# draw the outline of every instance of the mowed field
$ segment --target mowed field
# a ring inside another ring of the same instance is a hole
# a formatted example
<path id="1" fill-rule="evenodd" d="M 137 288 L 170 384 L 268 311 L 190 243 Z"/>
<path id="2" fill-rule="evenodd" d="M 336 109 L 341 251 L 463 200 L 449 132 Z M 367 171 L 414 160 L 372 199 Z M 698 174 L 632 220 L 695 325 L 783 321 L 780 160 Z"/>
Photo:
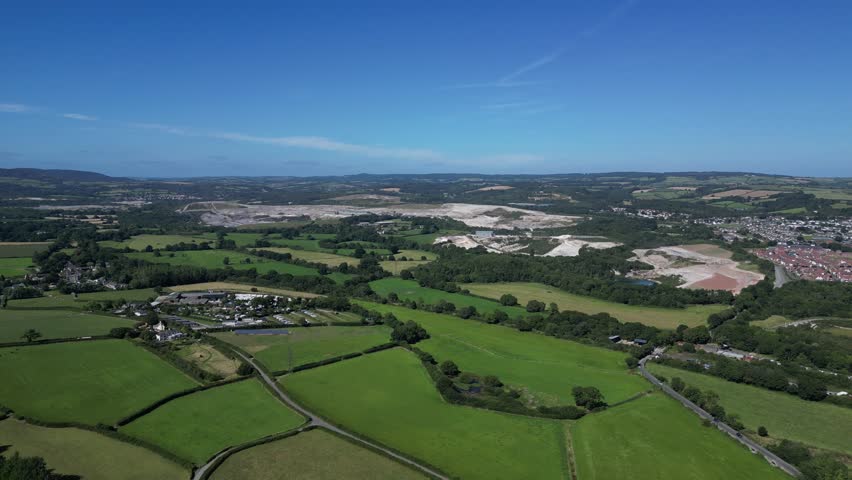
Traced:
<path id="1" fill-rule="evenodd" d="M 6 258 L 0 257 L 0 275 L 8 278 L 24 276 L 33 265 L 32 257 L 8 257 Z"/>
<path id="2" fill-rule="evenodd" d="M 121 327 L 133 327 L 135 322 L 128 319 L 103 315 L 90 314 L 66 310 L 17 310 L 1 309 L 0 314 L 0 343 L 8 343 L 25 341 L 22 337 L 23 333 L 29 329 L 35 329 L 42 335 L 41 339 L 72 338 L 87 336 L 106 335 L 112 328 Z"/>
<path id="3" fill-rule="evenodd" d="M 715 428 L 702 426 L 700 418 L 658 391 L 632 402 L 601 412 L 586 416 L 570 426 L 578 478 L 584 480 L 634 479 L 639 480 L 674 479 L 706 480 L 731 479 L 768 480 L 789 480 L 789 476 L 765 461 L 761 456 L 753 454 Z"/>
<path id="4" fill-rule="evenodd" d="M 15 452 L 27 457 L 36 456 L 43 457 L 48 465 L 55 473 L 67 475 L 77 475 L 87 480 L 148 480 L 152 479 L 173 480 L 186 480 L 190 473 L 184 468 L 144 448 L 119 441 L 97 433 L 75 428 L 49 428 L 31 425 L 14 419 L 0 420 L 0 445 L 10 447 L 3 455 L 11 456 Z"/>
<path id="5" fill-rule="evenodd" d="M 357 258 L 318 251 L 304 250 L 298 250 L 285 247 L 265 247 L 261 249 L 271 251 L 278 253 L 289 253 L 294 258 L 314 263 L 321 263 L 332 267 L 336 267 L 343 263 L 347 263 L 351 265 L 356 265 L 359 261 Z"/>
<path id="6" fill-rule="evenodd" d="M 723 406 L 727 412 L 737 414 L 749 430 L 756 431 L 759 426 L 766 426 L 770 437 L 777 439 L 789 439 L 817 447 L 836 451 L 848 455 L 852 455 L 852 442 L 849 441 L 852 430 L 852 409 L 818 402 L 806 401 L 782 392 L 775 392 L 753 386 L 731 382 L 711 376 L 669 367 L 650 362 L 647 369 L 655 374 L 660 374 L 669 379 L 679 377 L 689 385 L 705 390 L 711 390 L 719 394 L 719 404 Z"/>
<path id="7" fill-rule="evenodd" d="M 179 456 L 201 465 L 216 453 L 224 448 L 296 428 L 306 421 L 303 417 L 287 407 L 265 389 L 259 380 L 253 378 L 205 390 L 175 399 L 121 428 L 122 432 L 161 446 Z"/>
<path id="8" fill-rule="evenodd" d="M 315 276 L 319 274 L 316 269 L 273 260 L 239 252 L 226 250 L 199 250 L 197 251 L 185 251 L 164 253 L 158 258 L 152 253 L 143 252 L 126 254 L 131 258 L 141 259 L 153 263 L 165 263 L 173 265 L 183 265 L 201 267 L 211 269 L 220 269 L 225 268 L 224 259 L 228 258 L 230 262 L 228 266 L 238 270 L 256 269 L 258 273 L 264 274 L 274 270 L 281 274 L 290 274 L 296 276 Z M 240 263 L 249 258 L 252 263 Z"/>
<path id="9" fill-rule="evenodd" d="M 211 345 L 204 343 L 194 343 L 189 345 L 181 346 L 176 353 L 182 358 L 194 364 L 207 372 L 219 375 L 223 378 L 234 377 L 241 362 L 235 359 L 229 358 Z"/>
<path id="10" fill-rule="evenodd" d="M 197 385 L 194 381 L 153 354 L 124 340 L 96 340 L 0 349 L 0 404 L 10 408 L 20 415 L 53 422 L 74 421 L 93 425 L 99 423 L 112 424 L 121 418 L 168 395 Z"/>
<path id="11" fill-rule="evenodd" d="M 251 293 L 257 292 L 285 296 L 295 298 L 299 297 L 304 298 L 314 298 L 322 296 L 314 293 L 297 291 L 252 285 L 229 282 L 204 282 L 206 283 L 187 284 L 176 286 L 168 287 L 169 291 L 186 292 L 211 291 L 221 291 Z"/>
<path id="12" fill-rule="evenodd" d="M 289 335 L 239 335 L 232 332 L 222 332 L 212 334 L 217 338 L 237 346 L 250 353 L 272 371 L 277 371 L 349 353 L 359 352 L 371 347 L 390 342 L 391 329 L 384 326 L 343 326 L 333 327 L 301 327 L 289 328 Z M 289 363 L 292 355 L 292 365 Z"/>
<path id="13" fill-rule="evenodd" d="M 496 310 L 502 310 L 511 317 L 524 316 L 528 315 L 525 309 L 519 306 L 507 307 L 495 301 L 462 294 L 450 293 L 435 289 L 423 287 L 413 280 L 403 280 L 399 278 L 383 278 L 369 283 L 372 290 L 382 297 L 386 297 L 391 293 L 396 293 L 401 300 L 423 301 L 424 303 L 433 305 L 442 300 L 455 304 L 457 310 L 463 307 L 472 306 L 480 313 L 490 313 Z"/>
<path id="14" fill-rule="evenodd" d="M 572 294 L 547 285 L 536 283 L 514 282 L 512 283 L 495 283 L 489 284 L 473 283 L 464 285 L 472 294 L 497 299 L 504 294 L 509 293 L 515 296 L 521 304 L 525 304 L 530 300 L 538 300 L 548 304 L 552 302 L 557 304 L 560 310 L 571 310 L 591 314 L 605 312 L 623 322 L 636 322 L 664 329 L 674 329 L 681 324 L 692 326 L 704 325 L 709 315 L 725 309 L 724 305 L 700 305 L 690 306 L 684 309 L 675 309 L 629 305 L 601 300 L 590 297 Z"/>
<path id="15" fill-rule="evenodd" d="M 211 480 L 230 480 L 240 478 L 250 480 L 278 480 L 287 478 L 305 480 L 358 480 L 362 479 L 381 480 L 412 480 L 429 478 L 414 470 L 388 458 L 321 429 L 314 429 L 291 437 L 261 445 L 236 453 L 227 459 L 211 476 Z"/>
<path id="16" fill-rule="evenodd" d="M 282 377 L 281 383 L 299 401 L 322 416 L 349 429 L 437 467 L 453 477 L 472 479 L 567 478 L 567 464 L 563 430 L 561 422 L 505 414 L 484 410 L 451 405 L 443 401 L 418 359 L 410 352 L 400 349 L 392 349 Z"/>
<path id="17" fill-rule="evenodd" d="M 61 294 L 54 292 L 48 292 L 45 296 L 36 298 L 16 300 L 10 300 L 7 309 L 11 310 L 16 309 L 76 309 L 81 310 L 85 308 L 89 302 L 109 300 L 116 301 L 122 300 L 130 302 L 140 302 L 157 297 L 157 293 L 152 289 L 135 289 L 133 290 L 112 290 L 99 292 L 85 293 L 80 293 L 76 299 L 71 295 Z"/>
<path id="18" fill-rule="evenodd" d="M 31 258 L 36 253 L 47 249 L 51 242 L 0 242 L 0 258 L 23 257 Z"/>
<path id="19" fill-rule="evenodd" d="M 205 242 L 213 244 L 215 241 L 215 236 L 188 235 L 165 235 L 144 234 L 135 236 L 123 241 L 104 241 L 98 242 L 100 246 L 121 249 L 128 248 L 138 251 L 143 251 L 148 245 L 155 249 L 162 249 L 169 245 L 176 245 L 182 242 L 188 244 L 200 244 Z"/>

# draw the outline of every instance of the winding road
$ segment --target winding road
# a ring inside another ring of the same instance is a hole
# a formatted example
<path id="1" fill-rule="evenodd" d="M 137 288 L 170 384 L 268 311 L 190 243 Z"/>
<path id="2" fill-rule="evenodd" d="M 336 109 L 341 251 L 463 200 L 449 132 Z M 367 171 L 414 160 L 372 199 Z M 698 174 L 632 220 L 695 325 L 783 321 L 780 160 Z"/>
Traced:
<path id="1" fill-rule="evenodd" d="M 308 423 L 302 426 L 300 430 L 310 426 L 323 428 L 345 437 L 355 442 L 382 453 L 416 469 L 421 471 L 434 478 L 442 480 L 449 480 L 449 478 L 434 470 L 389 449 L 354 435 L 326 421 L 317 415 L 304 408 L 291 399 L 279 386 L 275 380 L 264 371 L 258 367 L 253 358 L 249 357 L 238 351 L 234 351 L 256 370 L 264 381 L 286 405 L 308 418 Z M 204 465 L 198 468 L 193 475 L 193 480 L 200 480 L 206 471 L 220 458 L 231 453 L 238 447 L 234 447 L 218 454 Z"/>
<path id="2" fill-rule="evenodd" d="M 800 473 L 796 468 L 765 448 L 761 445 L 751 440 L 723 422 L 715 420 L 710 414 L 689 400 L 655 377 L 645 369 L 645 364 L 650 357 L 649 356 L 639 360 L 639 369 L 642 375 L 654 385 L 673 398 L 677 400 L 702 418 L 711 420 L 716 425 L 718 429 L 726 433 L 747 447 L 754 453 L 760 453 L 770 464 L 779 468 L 794 477 L 799 477 Z"/>

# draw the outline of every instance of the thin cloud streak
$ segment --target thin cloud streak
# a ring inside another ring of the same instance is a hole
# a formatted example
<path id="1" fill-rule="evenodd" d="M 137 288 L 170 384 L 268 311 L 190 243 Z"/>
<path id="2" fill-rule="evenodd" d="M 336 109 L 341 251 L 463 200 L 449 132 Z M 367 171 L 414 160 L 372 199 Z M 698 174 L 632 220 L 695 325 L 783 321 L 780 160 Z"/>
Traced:
<path id="1" fill-rule="evenodd" d="M 355 154 L 375 158 L 395 158 L 419 160 L 437 159 L 443 157 L 439 153 L 426 149 L 390 148 L 346 143 L 333 140 L 325 137 L 311 136 L 263 137 L 233 133 L 221 133 L 209 135 L 215 138 L 238 141 L 285 146 L 290 147 Z"/>
<path id="2" fill-rule="evenodd" d="M 70 119 L 85 121 L 95 121 L 99 118 L 92 116 L 86 115 L 73 113 L 66 113 L 59 116 Z"/>
<path id="3" fill-rule="evenodd" d="M 37 111 L 38 109 L 29 105 L 9 103 L 0 103 L 0 112 L 9 113 L 28 113 Z"/>

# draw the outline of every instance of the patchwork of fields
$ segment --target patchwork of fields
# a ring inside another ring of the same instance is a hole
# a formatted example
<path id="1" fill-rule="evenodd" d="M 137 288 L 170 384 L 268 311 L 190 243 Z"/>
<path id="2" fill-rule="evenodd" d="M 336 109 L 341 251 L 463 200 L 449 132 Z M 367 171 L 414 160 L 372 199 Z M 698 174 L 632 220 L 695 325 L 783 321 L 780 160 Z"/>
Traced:
<path id="1" fill-rule="evenodd" d="M 849 441 L 849 432 L 852 432 L 852 409 L 819 402 L 806 401 L 782 392 L 776 392 L 753 386 L 731 382 L 715 377 L 687 371 L 649 362 L 648 370 L 655 374 L 660 374 L 669 379 L 679 376 L 688 385 L 696 387 L 704 391 L 711 390 L 719 395 L 719 404 L 723 406 L 727 412 L 737 414 L 749 430 L 756 431 L 759 426 L 766 427 L 771 437 L 777 439 L 788 439 L 804 443 L 808 445 L 852 455 L 852 445 Z"/>
<path id="2" fill-rule="evenodd" d="M 371 289 L 377 294 L 386 298 L 390 293 L 394 293 L 402 300 L 421 301 L 432 306 L 442 300 L 455 304 L 456 309 L 469 306 L 476 308 L 477 312 L 488 314 L 500 309 L 512 317 L 524 316 L 528 314 L 524 308 L 517 306 L 504 306 L 495 301 L 462 294 L 450 293 L 435 289 L 420 286 L 415 280 L 404 280 L 397 278 L 385 278 L 370 283 Z"/>
<path id="3" fill-rule="evenodd" d="M 345 479 L 398 480 L 414 480 L 428 478 L 423 475 L 386 457 L 356 445 L 350 441 L 320 429 L 314 429 L 291 437 L 254 447 L 237 453 L 227 459 L 211 476 L 211 480 L 229 480 L 239 478 L 254 480 L 279 480 L 283 478 L 290 478 L 304 480 L 341 480 Z"/>
<path id="4" fill-rule="evenodd" d="M 528 332 L 521 332 L 511 328 L 460 319 L 456 317 L 401 307 L 364 302 L 357 302 L 369 310 L 392 313 L 401 321 L 413 320 L 421 324 L 432 337 L 419 343 L 417 347 L 430 353 L 439 361 L 452 360 L 463 370 L 482 375 L 495 375 L 508 384 L 521 387 L 532 397 L 544 404 L 573 404 L 571 389 L 575 386 L 595 386 L 603 393 L 607 401 L 611 403 L 623 400 L 648 389 L 648 384 L 640 376 L 629 373 L 624 361 L 628 354 Z"/>
<path id="5" fill-rule="evenodd" d="M 384 326 L 354 327 L 302 327 L 290 328 L 288 335 L 239 335 L 232 332 L 214 333 L 215 337 L 239 347 L 254 356 L 269 369 L 273 371 L 285 370 L 297 366 L 349 353 L 358 352 L 390 341 L 390 328 Z"/>
<path id="6" fill-rule="evenodd" d="M 223 448 L 295 428 L 306 422 L 303 417 L 285 406 L 276 398 L 269 393 L 259 380 L 251 379 L 212 388 L 175 399 L 121 428 L 122 432 L 161 446 L 181 457 L 197 464 L 202 464 Z"/>
<path id="7" fill-rule="evenodd" d="M 570 426 L 570 430 L 579 478 L 584 480 L 639 479 L 678 479 L 711 480 L 731 478 L 747 478 L 751 480 L 782 480 L 790 478 L 781 471 L 771 466 L 761 457 L 753 454 L 715 428 L 702 426 L 699 418 L 662 393 L 657 392 L 627 404 L 585 417 Z"/>
<path id="8" fill-rule="evenodd" d="M 190 475 L 186 469 L 144 448 L 110 438 L 94 432 L 75 428 L 49 428 L 37 426 L 11 419 L 0 420 L 0 445 L 10 447 L 6 455 L 16 452 L 24 456 L 41 456 L 56 473 L 68 475 L 78 475 L 87 480 L 185 480 Z"/>
<path id="9" fill-rule="evenodd" d="M 442 400 L 419 361 L 412 353 L 400 349 L 393 349 L 282 377 L 281 384 L 298 400 L 323 416 L 355 432 L 367 436 L 404 453 L 432 464 L 453 476 L 469 479 L 567 478 L 567 464 L 563 430 L 561 422 L 505 414 L 447 404 Z"/>
<path id="10" fill-rule="evenodd" d="M 727 308 L 722 305 L 696 305 L 681 309 L 674 309 L 655 307 L 635 306 L 601 300 L 590 297 L 572 294 L 544 284 L 534 283 L 515 282 L 509 283 L 479 284 L 475 283 L 464 285 L 472 294 L 495 299 L 506 293 L 514 295 L 520 303 L 525 304 L 530 300 L 538 300 L 548 304 L 552 302 L 557 304 L 560 310 L 571 310 L 591 314 L 604 312 L 623 322 L 634 322 L 665 329 L 675 329 L 678 325 L 683 324 L 691 327 L 705 324 L 708 316 Z"/>
<path id="11" fill-rule="evenodd" d="M 20 415 L 53 422 L 73 421 L 94 425 L 98 423 L 110 424 L 170 394 L 197 386 L 195 382 L 153 354 L 124 340 L 98 340 L 22 347 L 0 348 L 0 404 L 10 408 Z"/>

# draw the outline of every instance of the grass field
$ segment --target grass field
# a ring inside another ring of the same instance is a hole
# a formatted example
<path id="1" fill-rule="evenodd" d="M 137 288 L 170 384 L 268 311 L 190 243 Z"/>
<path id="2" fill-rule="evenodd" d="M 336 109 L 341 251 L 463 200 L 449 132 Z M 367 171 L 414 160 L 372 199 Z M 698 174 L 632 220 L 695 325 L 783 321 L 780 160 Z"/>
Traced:
<path id="1" fill-rule="evenodd" d="M 398 251 L 400 252 L 394 256 L 397 258 L 405 256 L 409 261 L 413 260 L 422 261 L 424 256 L 426 261 L 430 261 L 434 260 L 438 258 L 437 254 L 433 252 L 422 250 L 412 250 L 405 249 Z"/>
<path id="2" fill-rule="evenodd" d="M 0 257 L 0 275 L 8 278 L 15 277 L 22 277 L 27 273 L 27 269 L 33 266 L 32 257 L 8 257 L 6 258 Z"/>
<path id="3" fill-rule="evenodd" d="M 435 289 L 423 287 L 413 280 L 403 280 L 399 278 L 383 278 L 369 283 L 372 290 L 382 297 L 387 297 L 391 292 L 396 293 L 401 300 L 423 301 L 424 303 L 433 305 L 442 300 L 455 304 L 457 310 L 463 307 L 472 306 L 480 313 L 490 313 L 496 310 L 502 310 L 511 317 L 524 316 L 528 314 L 524 308 L 517 306 L 511 307 L 503 306 L 499 302 L 482 298 L 461 294 L 450 293 Z"/>
<path id="4" fill-rule="evenodd" d="M 430 262 L 426 261 L 418 261 L 420 260 L 413 261 L 409 260 L 407 261 L 380 261 L 379 263 L 382 269 L 389 272 L 394 275 L 398 275 L 404 270 L 410 269 Z"/>
<path id="5" fill-rule="evenodd" d="M 17 300 L 10 300 L 7 308 L 12 309 L 32 309 L 36 308 L 41 309 L 74 309 L 83 310 L 90 301 L 96 301 L 111 300 L 116 301 L 122 299 L 126 301 L 133 302 L 145 301 L 155 298 L 158 294 L 152 289 L 135 289 L 133 290 L 114 290 L 79 294 L 76 299 L 71 295 L 59 294 L 55 291 L 46 292 L 45 296 L 36 298 Z"/>
<path id="6" fill-rule="evenodd" d="M 750 322 L 750 326 L 756 326 L 768 329 L 774 329 L 791 321 L 790 319 L 784 316 L 778 315 L 773 315 L 765 319 L 757 321 Z"/>
<path id="7" fill-rule="evenodd" d="M 182 242 L 188 244 L 193 243 L 200 244 L 206 242 L 213 244 L 215 241 L 215 236 L 190 235 L 160 235 L 144 234 L 135 236 L 123 241 L 103 241 L 99 242 L 99 246 L 120 249 L 128 247 L 133 250 L 143 251 L 148 245 L 155 249 L 162 249 L 169 245 L 175 245 Z"/>
<path id="8" fill-rule="evenodd" d="M 493 374 L 513 386 L 523 386 L 529 395 L 545 404 L 573 404 L 571 389 L 575 386 L 594 386 L 600 389 L 609 403 L 616 402 L 650 388 L 649 384 L 637 375 L 629 374 L 624 361 L 627 354 L 500 326 L 487 324 L 446 315 L 391 306 L 358 302 L 368 309 L 393 313 L 401 321 L 413 320 L 421 324 L 432 337 L 416 346 L 433 354 L 438 361 L 453 360 L 461 369 L 484 375 Z"/>
<path id="9" fill-rule="evenodd" d="M 348 327 L 304 327 L 290 328 L 290 335 L 238 335 L 232 332 L 222 332 L 212 334 L 217 338 L 237 346 L 250 353 L 271 370 L 278 371 L 348 353 L 358 352 L 390 341 L 390 328 L 383 326 Z M 292 353 L 292 365 L 289 364 Z"/>
<path id="10" fill-rule="evenodd" d="M 348 429 L 376 440 L 395 449 L 436 466 L 453 477 L 472 479 L 567 478 L 564 435 L 561 422 L 496 413 L 490 411 L 451 405 L 443 401 L 417 358 L 403 349 L 392 349 L 283 377 L 282 383 L 298 400 L 324 417 L 342 425 Z"/>
<path id="11" fill-rule="evenodd" d="M 15 310 L 1 309 L 0 314 L 0 343 L 7 343 L 24 341 L 21 337 L 25 331 L 32 328 L 43 334 L 41 339 L 70 338 L 108 334 L 112 328 L 121 327 L 132 327 L 134 322 L 127 319 L 102 315 L 89 314 L 65 310 Z"/>
<path id="12" fill-rule="evenodd" d="M 356 265 L 359 260 L 352 257 L 317 251 L 303 250 L 297 250 L 285 247 L 266 247 L 262 249 L 279 253 L 289 253 L 294 258 L 314 263 L 321 263 L 332 267 L 336 267 L 343 263 L 347 263 L 351 265 Z"/>
<path id="13" fill-rule="evenodd" d="M 0 242 L 0 258 L 23 257 L 31 258 L 36 253 L 47 249 L 51 242 Z"/>
<path id="14" fill-rule="evenodd" d="M 186 469 L 144 448 L 123 442 L 89 431 L 73 428 L 49 428 L 31 425 L 18 420 L 8 419 L 0 422 L 0 445 L 9 445 L 10 449 L 4 453 L 9 456 L 18 451 L 22 456 L 39 456 L 44 458 L 48 466 L 56 473 L 68 475 L 78 475 L 87 480 L 147 480 L 151 479 L 176 480 L 184 480 L 190 475 Z"/>
<path id="15" fill-rule="evenodd" d="M 208 282 L 204 283 L 188 284 L 183 285 L 168 287 L 170 291 L 186 292 L 214 290 L 215 291 L 227 291 L 248 293 L 257 292 L 291 297 L 312 298 L 320 297 L 321 295 L 313 293 L 258 286 L 228 282 Z"/>
<path id="16" fill-rule="evenodd" d="M 324 430 L 314 429 L 291 437 L 251 448 L 240 452 L 228 458 L 212 475 L 211 480 L 229 480 L 239 478 L 250 480 L 278 480 L 286 478 L 305 480 L 357 480 L 361 479 L 382 480 L 403 480 L 426 479 L 427 477 L 399 463 L 372 451 L 361 447 Z"/>
<path id="17" fill-rule="evenodd" d="M 569 293 L 544 284 L 534 283 L 514 282 L 516 283 L 466 284 L 462 287 L 469 289 L 472 294 L 496 299 L 507 292 L 518 298 L 519 303 L 524 304 L 533 299 L 541 301 L 547 304 L 553 302 L 557 304 L 560 310 L 571 310 L 591 314 L 603 312 L 607 313 L 623 322 L 635 322 L 666 329 L 674 329 L 680 324 L 695 326 L 706 324 L 707 317 L 726 308 L 722 305 L 697 305 L 681 309 L 673 309 L 654 307 L 634 306 L 611 302 Z"/>
<path id="18" fill-rule="evenodd" d="M 770 465 L 760 455 L 754 455 L 715 428 L 702 426 L 699 418 L 671 399 L 658 392 L 623 405 L 585 417 L 570 426 L 579 479 L 586 480 L 633 479 L 637 480 L 670 479 L 711 480 L 730 478 L 783 480 L 791 478 Z"/>
<path id="19" fill-rule="evenodd" d="M 124 340 L 98 340 L 0 349 L 0 403 L 12 409 L 18 414 L 48 421 L 75 421 L 90 424 L 104 423 L 111 424 L 123 417 L 172 393 L 196 386 L 195 382 L 153 354 Z"/>
<path id="20" fill-rule="evenodd" d="M 238 368 L 241 362 L 240 361 L 229 358 L 212 346 L 204 343 L 193 343 L 191 344 L 182 346 L 177 353 L 180 357 L 196 365 L 200 368 L 208 372 L 222 376 L 222 378 L 229 378 L 235 376 Z"/>
<path id="21" fill-rule="evenodd" d="M 649 362 L 648 369 L 653 373 L 662 375 L 668 378 L 680 377 L 688 384 L 704 390 L 711 390 L 719 394 L 719 404 L 723 406 L 727 412 L 737 414 L 749 430 L 756 431 L 759 426 L 765 426 L 771 437 L 778 439 L 786 438 L 817 447 L 852 455 L 852 442 L 849 442 L 849 434 L 852 430 L 852 409 L 823 403 L 806 401 L 782 392 L 775 392 L 757 387 L 727 381 L 719 378 L 669 367 Z"/>
<path id="22" fill-rule="evenodd" d="M 184 251 L 164 253 L 159 257 L 154 256 L 153 253 L 131 253 L 126 255 L 132 258 L 140 259 L 154 263 L 166 263 L 174 265 L 184 265 L 201 267 L 211 269 L 221 269 L 227 267 L 224 263 L 225 257 L 230 260 L 229 266 L 237 270 L 256 269 L 258 273 L 264 274 L 274 270 L 281 274 L 287 273 L 296 276 L 318 276 L 317 270 L 311 268 L 259 257 L 234 251 L 222 250 L 200 250 L 198 251 Z M 250 259 L 252 263 L 241 263 L 246 259 Z M 174 258 L 168 255 L 174 253 Z"/>
<path id="23" fill-rule="evenodd" d="M 295 428 L 306 422 L 303 417 L 287 407 L 266 390 L 259 380 L 249 379 L 202 391 L 173 400 L 142 417 L 121 428 L 122 432 L 161 446 L 181 457 L 201 465 L 217 452 L 225 448 Z"/>

